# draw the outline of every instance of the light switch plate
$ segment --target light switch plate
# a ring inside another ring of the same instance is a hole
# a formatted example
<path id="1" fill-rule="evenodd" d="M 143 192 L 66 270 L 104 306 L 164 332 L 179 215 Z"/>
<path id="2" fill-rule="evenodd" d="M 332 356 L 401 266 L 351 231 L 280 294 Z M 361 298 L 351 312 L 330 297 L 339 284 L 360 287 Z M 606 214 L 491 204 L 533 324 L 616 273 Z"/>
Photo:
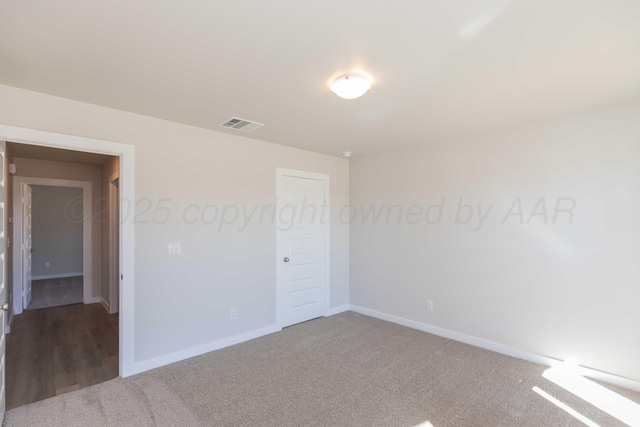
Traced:
<path id="1" fill-rule="evenodd" d="M 167 250 L 168 255 L 180 255 L 181 251 L 181 247 L 180 243 L 176 242 L 172 242 L 174 243 L 168 243 Z"/>

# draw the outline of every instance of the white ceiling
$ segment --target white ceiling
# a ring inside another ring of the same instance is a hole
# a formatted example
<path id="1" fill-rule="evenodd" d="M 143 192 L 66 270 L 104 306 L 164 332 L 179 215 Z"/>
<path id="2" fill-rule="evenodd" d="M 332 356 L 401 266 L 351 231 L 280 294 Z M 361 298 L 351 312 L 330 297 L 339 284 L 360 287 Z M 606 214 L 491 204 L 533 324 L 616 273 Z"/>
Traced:
<path id="1" fill-rule="evenodd" d="M 0 0 L 0 83 L 189 124 L 336 155 L 347 149 L 357 154 L 396 146 L 455 138 L 563 115 L 575 111 L 640 98 L 640 0 L 450 0 L 380 1 L 222 0 L 211 1 L 129 0 L 93 1 L 81 0 Z M 373 78 L 373 89 L 360 99 L 346 102 L 329 91 L 328 84 L 335 76 L 361 68 Z M 217 126 L 233 115 L 267 124 L 251 134 L 225 130 Z"/>

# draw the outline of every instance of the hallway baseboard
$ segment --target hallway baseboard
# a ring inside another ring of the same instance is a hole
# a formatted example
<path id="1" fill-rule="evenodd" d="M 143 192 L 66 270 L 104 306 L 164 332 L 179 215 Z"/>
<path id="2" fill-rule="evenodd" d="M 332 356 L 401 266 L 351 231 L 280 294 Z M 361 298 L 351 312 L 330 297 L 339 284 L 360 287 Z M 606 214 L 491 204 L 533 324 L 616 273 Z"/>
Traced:
<path id="1" fill-rule="evenodd" d="M 30 280 L 41 280 L 54 279 L 63 278 L 74 277 L 83 276 L 83 272 L 76 272 L 74 273 L 65 273 L 49 275 L 32 276 Z"/>

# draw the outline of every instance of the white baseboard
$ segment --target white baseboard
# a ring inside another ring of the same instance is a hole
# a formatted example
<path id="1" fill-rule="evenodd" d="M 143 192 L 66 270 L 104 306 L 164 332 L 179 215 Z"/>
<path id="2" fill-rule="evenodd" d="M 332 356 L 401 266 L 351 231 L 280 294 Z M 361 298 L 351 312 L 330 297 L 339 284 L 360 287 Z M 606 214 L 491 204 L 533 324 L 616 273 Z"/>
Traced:
<path id="1" fill-rule="evenodd" d="M 220 349 L 247 341 L 283 330 L 277 325 L 267 327 L 226 338 L 163 356 L 148 360 L 134 363 L 134 367 L 132 375 L 163 366 Z M 344 312 L 349 311 L 349 304 L 329 309 L 326 316 L 330 316 Z M 102 305 L 108 308 L 107 301 L 101 299 Z"/>
<path id="2" fill-rule="evenodd" d="M 387 321 L 418 330 L 499 353 L 545 366 L 554 366 L 563 362 L 560 360 L 525 351 L 502 344 L 468 335 L 430 325 L 416 321 L 354 305 L 351 305 L 349 310 L 365 315 Z M 589 368 L 580 367 L 580 371 L 583 376 L 636 391 L 640 391 L 640 381 L 634 380 Z"/>
<path id="3" fill-rule="evenodd" d="M 90 297 L 87 301 L 83 300 L 83 304 L 90 304 L 101 303 L 102 301 L 101 297 Z"/>
<path id="4" fill-rule="evenodd" d="M 83 276 L 83 272 L 78 272 L 74 273 L 64 273 L 48 275 L 32 276 L 31 279 L 34 280 L 41 280 L 52 279 L 63 278 L 72 277 Z"/>
<path id="5" fill-rule="evenodd" d="M 112 311 L 112 307 L 111 306 L 104 298 L 102 296 L 100 301 L 105 309 L 109 314 L 114 314 L 118 312 L 118 307 L 114 307 L 116 308 Z"/>
<path id="6" fill-rule="evenodd" d="M 348 304 L 340 306 L 331 308 L 327 311 L 326 316 L 330 316 L 345 312 L 350 310 L 350 306 Z"/>
<path id="7" fill-rule="evenodd" d="M 225 338 L 215 341 L 166 355 L 143 361 L 134 363 L 133 369 L 130 375 L 136 374 L 173 363 L 227 347 L 264 336 L 282 330 L 278 325 L 272 325 L 267 327 L 251 331 L 235 336 Z"/>

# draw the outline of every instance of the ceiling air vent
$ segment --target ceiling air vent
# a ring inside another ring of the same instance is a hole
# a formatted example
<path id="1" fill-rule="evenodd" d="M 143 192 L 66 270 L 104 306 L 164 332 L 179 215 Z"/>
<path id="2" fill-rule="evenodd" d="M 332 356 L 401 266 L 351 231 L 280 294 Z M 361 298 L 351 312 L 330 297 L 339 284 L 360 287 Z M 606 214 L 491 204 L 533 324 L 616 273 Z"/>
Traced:
<path id="1" fill-rule="evenodd" d="M 232 118 L 220 124 L 221 127 L 239 130 L 245 132 L 249 132 L 261 127 L 265 125 L 264 124 L 244 119 L 236 117 L 232 117 Z"/>

